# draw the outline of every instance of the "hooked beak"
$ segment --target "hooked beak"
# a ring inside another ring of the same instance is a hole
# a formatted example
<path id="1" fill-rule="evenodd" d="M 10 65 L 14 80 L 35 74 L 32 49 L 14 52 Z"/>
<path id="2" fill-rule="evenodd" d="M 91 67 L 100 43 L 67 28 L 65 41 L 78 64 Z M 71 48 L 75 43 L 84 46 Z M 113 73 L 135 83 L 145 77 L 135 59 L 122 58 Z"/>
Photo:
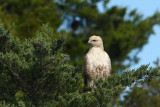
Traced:
<path id="1" fill-rule="evenodd" d="M 91 41 L 89 39 L 88 44 L 91 44 Z"/>

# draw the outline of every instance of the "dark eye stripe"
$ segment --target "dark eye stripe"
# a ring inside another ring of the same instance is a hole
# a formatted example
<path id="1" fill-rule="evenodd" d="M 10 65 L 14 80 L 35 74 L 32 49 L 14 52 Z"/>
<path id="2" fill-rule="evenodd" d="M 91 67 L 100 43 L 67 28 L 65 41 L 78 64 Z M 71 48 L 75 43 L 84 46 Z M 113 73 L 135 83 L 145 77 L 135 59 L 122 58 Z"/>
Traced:
<path id="1" fill-rule="evenodd" d="M 95 41 L 97 40 L 93 40 L 91 41 Z"/>

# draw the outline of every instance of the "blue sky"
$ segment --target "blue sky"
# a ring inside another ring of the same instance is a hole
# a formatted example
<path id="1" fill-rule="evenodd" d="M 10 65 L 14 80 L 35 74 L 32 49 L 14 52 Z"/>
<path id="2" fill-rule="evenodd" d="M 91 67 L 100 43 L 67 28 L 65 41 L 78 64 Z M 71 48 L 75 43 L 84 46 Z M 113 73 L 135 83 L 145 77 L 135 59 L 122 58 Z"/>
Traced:
<path id="1" fill-rule="evenodd" d="M 109 5 L 108 3 L 108 7 L 111 7 L 115 5 L 121 7 L 127 7 L 129 11 L 135 9 L 137 9 L 137 12 L 144 15 L 144 18 L 150 16 L 151 16 L 157 11 L 159 11 L 160 13 L 160 0 L 110 0 Z M 142 50 L 138 55 L 139 58 L 140 56 L 140 60 L 138 64 L 134 65 L 131 66 L 130 69 L 137 68 L 143 64 L 149 64 L 149 62 L 151 66 L 153 66 L 153 62 L 158 58 L 160 58 L 160 27 L 158 26 L 154 26 L 155 34 L 150 36 L 148 43 L 148 44 L 145 45 Z"/>

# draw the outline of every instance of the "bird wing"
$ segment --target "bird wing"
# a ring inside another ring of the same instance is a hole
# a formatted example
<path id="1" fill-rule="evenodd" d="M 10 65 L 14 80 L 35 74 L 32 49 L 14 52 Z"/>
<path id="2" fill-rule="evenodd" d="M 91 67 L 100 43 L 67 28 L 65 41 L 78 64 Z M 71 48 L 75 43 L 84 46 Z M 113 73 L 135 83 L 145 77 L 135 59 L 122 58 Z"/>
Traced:
<path id="1" fill-rule="evenodd" d="M 112 72 L 111 71 L 111 60 L 108 54 L 104 51 L 105 53 L 105 59 L 106 57 L 108 71 Z"/>
<path id="2" fill-rule="evenodd" d="M 88 65 L 88 63 L 89 65 L 87 56 L 85 56 L 82 68 L 82 72 L 84 80 L 85 85 L 87 85 L 87 77 L 88 79 L 87 74 L 86 72 L 89 70 Z"/>

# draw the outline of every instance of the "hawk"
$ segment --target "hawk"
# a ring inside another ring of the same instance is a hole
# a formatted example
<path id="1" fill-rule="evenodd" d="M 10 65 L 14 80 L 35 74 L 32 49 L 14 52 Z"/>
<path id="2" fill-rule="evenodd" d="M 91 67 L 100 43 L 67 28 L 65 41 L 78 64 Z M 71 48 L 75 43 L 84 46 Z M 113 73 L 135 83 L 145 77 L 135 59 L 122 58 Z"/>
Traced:
<path id="1" fill-rule="evenodd" d="M 95 86 L 99 79 L 105 80 L 110 74 L 111 70 L 111 61 L 109 55 L 104 51 L 103 42 L 100 36 L 91 36 L 89 39 L 88 43 L 90 44 L 90 48 L 84 59 L 82 70 L 83 72 L 84 81 L 85 85 L 91 88 L 91 87 L 95 87 Z"/>

